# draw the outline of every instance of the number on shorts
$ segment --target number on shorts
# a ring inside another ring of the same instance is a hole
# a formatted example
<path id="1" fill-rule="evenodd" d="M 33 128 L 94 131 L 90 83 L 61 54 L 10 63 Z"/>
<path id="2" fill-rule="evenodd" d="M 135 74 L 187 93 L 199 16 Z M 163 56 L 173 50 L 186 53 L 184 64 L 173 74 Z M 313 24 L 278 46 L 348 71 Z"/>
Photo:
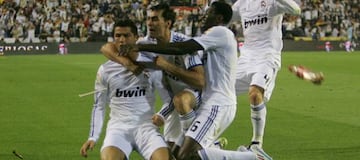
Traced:
<path id="1" fill-rule="evenodd" d="M 197 130 L 198 126 L 199 123 L 200 125 L 200 121 L 195 121 L 190 129 L 190 131 L 195 132 Z"/>

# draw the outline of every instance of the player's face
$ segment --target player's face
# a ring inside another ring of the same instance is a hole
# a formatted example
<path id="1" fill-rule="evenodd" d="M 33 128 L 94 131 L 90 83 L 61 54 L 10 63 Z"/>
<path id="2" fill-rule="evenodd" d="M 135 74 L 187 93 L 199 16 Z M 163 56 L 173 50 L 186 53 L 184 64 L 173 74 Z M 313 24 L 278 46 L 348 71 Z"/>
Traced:
<path id="1" fill-rule="evenodd" d="M 212 27 L 218 25 L 218 21 L 219 15 L 217 15 L 216 16 L 215 11 L 213 7 L 210 7 L 206 12 L 204 16 L 202 17 L 200 22 L 201 32 L 203 32 Z"/>
<path id="2" fill-rule="evenodd" d="M 149 10 L 147 14 L 147 21 L 148 33 L 151 38 L 160 38 L 165 37 L 165 33 L 170 30 L 170 22 L 165 20 L 162 16 L 162 10 L 158 11 Z"/>
<path id="3" fill-rule="evenodd" d="M 131 28 L 129 27 L 116 27 L 114 30 L 114 41 L 118 47 L 120 45 L 131 44 L 135 44 L 138 38 L 138 37 L 131 32 Z"/>

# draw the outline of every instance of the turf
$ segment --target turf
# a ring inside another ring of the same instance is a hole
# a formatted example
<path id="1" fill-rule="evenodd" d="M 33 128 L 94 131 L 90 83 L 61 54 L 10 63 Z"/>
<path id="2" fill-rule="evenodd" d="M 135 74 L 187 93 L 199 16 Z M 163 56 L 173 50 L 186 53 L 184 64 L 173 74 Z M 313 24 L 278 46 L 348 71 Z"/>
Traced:
<path id="1" fill-rule="evenodd" d="M 360 94 L 360 72 L 359 68 L 360 52 L 354 52 L 350 54 L 343 52 L 334 52 L 330 53 L 320 52 L 285 52 L 283 56 L 283 69 L 279 72 L 276 86 L 271 100 L 268 104 L 268 116 L 264 148 L 274 159 L 283 160 L 301 160 L 306 159 L 327 160 L 360 159 L 360 112 L 358 99 Z M 12 160 L 19 159 L 11 153 L 15 149 L 27 160 L 70 160 L 83 159 L 79 154 L 79 150 L 82 144 L 87 138 L 93 97 L 89 96 L 79 99 L 78 94 L 91 91 L 98 66 L 106 60 L 101 54 L 88 54 L 74 55 L 70 54 L 66 56 L 52 55 L 0 56 L 0 149 L 0 160 Z M 251 135 L 251 125 L 249 119 L 249 107 L 246 95 L 238 96 L 238 111 L 236 119 L 224 134 L 230 142 L 226 149 L 236 149 L 238 145 L 249 143 Z M 322 71 L 325 75 L 325 81 L 320 87 L 297 78 L 289 72 L 286 67 L 291 64 L 299 64 L 309 67 L 316 71 Z M 87 159 L 91 160 L 99 159 L 100 141 Z M 137 154 L 133 154 L 131 159 L 141 159 Z"/>

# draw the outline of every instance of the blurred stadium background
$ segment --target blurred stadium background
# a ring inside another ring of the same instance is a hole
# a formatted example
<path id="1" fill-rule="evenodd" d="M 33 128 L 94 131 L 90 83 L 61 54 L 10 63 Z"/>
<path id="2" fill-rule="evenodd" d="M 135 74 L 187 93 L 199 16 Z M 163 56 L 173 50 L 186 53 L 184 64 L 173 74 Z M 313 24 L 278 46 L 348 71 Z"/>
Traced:
<path id="1" fill-rule="evenodd" d="M 29 51 L 41 51 L 46 50 L 45 53 L 57 53 L 58 44 L 65 44 L 68 46 L 75 46 L 79 43 L 100 42 L 112 41 L 112 33 L 114 22 L 118 19 L 125 18 L 129 18 L 135 21 L 138 27 L 139 32 L 142 36 L 146 34 L 146 7 L 159 2 L 148 0 L 0 0 L 0 51 L 5 52 L 21 51 L 23 54 Z M 283 34 L 285 40 L 307 42 L 315 43 L 316 45 L 309 49 L 318 50 L 324 50 L 325 42 L 329 42 L 334 50 L 343 50 L 344 42 L 349 41 L 355 49 L 359 46 L 360 24 L 360 3 L 356 0 L 295 0 L 301 5 L 302 11 L 302 15 L 297 17 L 289 16 L 285 16 L 283 23 Z M 200 34 L 198 23 L 199 18 L 204 12 L 202 8 L 207 2 L 207 0 L 167 0 L 177 13 L 177 20 L 173 30 L 178 31 L 190 36 L 195 36 Z M 234 22 L 228 26 L 233 30 L 240 43 L 242 40 L 242 35 L 240 22 Z M 236 0 L 226 0 L 230 2 Z M 290 47 L 285 46 L 285 50 Z M 70 48 L 68 52 L 73 52 Z M 20 45 L 24 46 L 19 48 Z"/>

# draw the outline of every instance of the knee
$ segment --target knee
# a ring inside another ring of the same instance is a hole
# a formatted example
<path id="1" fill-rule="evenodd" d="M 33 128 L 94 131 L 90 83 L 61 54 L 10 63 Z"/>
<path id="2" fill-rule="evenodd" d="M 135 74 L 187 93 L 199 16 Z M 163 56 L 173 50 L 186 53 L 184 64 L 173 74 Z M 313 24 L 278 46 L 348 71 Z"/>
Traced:
<path id="1" fill-rule="evenodd" d="M 173 98 L 173 102 L 177 110 L 178 106 L 182 106 L 182 94 L 176 94 Z"/>
<path id="2" fill-rule="evenodd" d="M 194 99 L 194 98 L 190 97 L 193 95 L 190 95 L 186 92 L 181 92 L 179 93 L 173 97 L 173 103 L 177 112 L 181 114 L 185 114 L 191 110 L 195 104 Z"/>
<path id="3" fill-rule="evenodd" d="M 160 148 L 154 151 L 152 155 L 151 156 L 150 160 L 170 160 L 172 159 L 169 148 L 165 147 L 161 147 L 163 148 Z"/>
<path id="4" fill-rule="evenodd" d="M 249 100 L 252 105 L 257 105 L 263 102 L 263 97 L 264 89 L 263 89 L 260 87 L 252 86 L 251 88 L 250 86 L 249 95 Z"/>

